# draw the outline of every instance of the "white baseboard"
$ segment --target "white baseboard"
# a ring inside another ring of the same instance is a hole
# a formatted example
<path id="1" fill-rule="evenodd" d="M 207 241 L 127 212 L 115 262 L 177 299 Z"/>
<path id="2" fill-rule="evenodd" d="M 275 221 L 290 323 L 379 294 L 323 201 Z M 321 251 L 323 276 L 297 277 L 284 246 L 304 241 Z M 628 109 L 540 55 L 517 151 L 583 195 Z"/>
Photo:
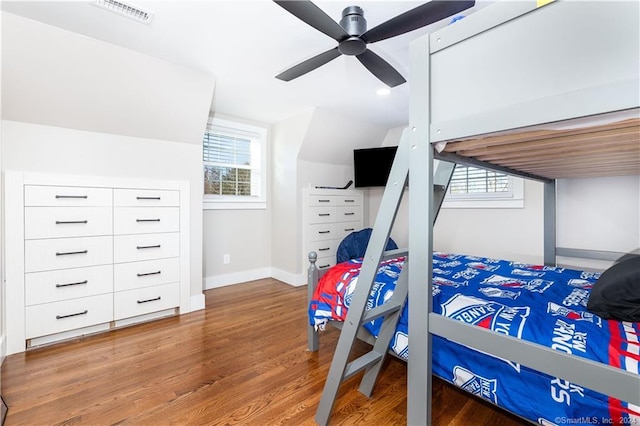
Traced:
<path id="1" fill-rule="evenodd" d="M 295 274 L 276 268 L 271 268 L 271 276 L 276 279 L 283 282 L 293 286 L 301 286 L 307 284 L 307 278 L 306 274 Z"/>
<path id="2" fill-rule="evenodd" d="M 203 293 L 196 295 L 192 295 L 190 299 L 190 312 L 192 312 L 205 309 L 205 297 Z"/>
<path id="3" fill-rule="evenodd" d="M 207 277 L 204 281 L 203 289 L 206 290 L 260 279 L 269 278 L 273 278 L 293 286 L 301 286 L 306 284 L 306 274 L 294 274 L 275 268 L 263 268 L 229 274 Z M 203 296 L 203 309 L 204 307 L 204 294 Z"/>
<path id="4" fill-rule="evenodd" d="M 255 280 L 271 277 L 271 268 L 260 268 L 262 269 L 257 269 L 234 273 L 212 276 L 205 279 L 204 289 L 206 290 Z"/>

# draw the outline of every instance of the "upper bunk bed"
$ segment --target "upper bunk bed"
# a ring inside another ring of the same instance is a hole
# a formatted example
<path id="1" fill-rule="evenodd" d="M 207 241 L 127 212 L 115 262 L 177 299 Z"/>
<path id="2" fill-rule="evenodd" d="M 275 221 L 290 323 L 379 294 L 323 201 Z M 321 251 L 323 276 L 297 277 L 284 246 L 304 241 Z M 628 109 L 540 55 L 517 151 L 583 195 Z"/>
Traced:
<path id="1" fill-rule="evenodd" d="M 410 75 L 409 178 L 409 252 L 412 259 L 427 259 L 409 263 L 408 285 L 410 357 L 408 363 L 408 424 L 429 424 L 431 393 L 431 333 L 497 356 L 514 361 L 636 404 L 640 403 L 640 380 L 638 376 L 596 365 L 565 354 L 462 323 L 433 313 L 431 280 L 432 270 L 434 198 L 434 158 L 491 168 L 544 182 L 545 263 L 555 263 L 555 179 L 594 176 L 640 175 L 640 10 L 638 1 L 500 1 L 449 26 L 412 42 Z"/>

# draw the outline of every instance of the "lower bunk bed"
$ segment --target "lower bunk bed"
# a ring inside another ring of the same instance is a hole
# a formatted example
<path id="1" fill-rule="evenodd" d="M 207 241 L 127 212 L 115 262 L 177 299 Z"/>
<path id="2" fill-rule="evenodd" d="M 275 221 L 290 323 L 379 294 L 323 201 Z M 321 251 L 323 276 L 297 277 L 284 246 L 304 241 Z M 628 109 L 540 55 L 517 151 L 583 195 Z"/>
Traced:
<path id="1" fill-rule="evenodd" d="M 433 313 L 480 327 L 637 374 L 640 357 L 640 323 L 605 320 L 586 309 L 592 287 L 600 277 L 600 273 L 457 254 L 433 252 Z M 548 375 L 509 360 L 496 357 L 434 335 L 432 342 L 432 373 L 442 379 L 529 421 L 545 425 L 574 423 L 609 424 L 640 423 L 640 407 Z M 313 292 L 309 302 L 309 320 L 316 333 L 328 323 L 344 321 L 358 280 L 362 259 L 355 259 L 339 264 L 326 271 L 317 282 L 310 282 Z M 382 304 L 391 297 L 405 261 L 404 256 L 385 260 L 381 263 L 367 302 L 367 310 Z M 408 328 L 408 310 L 405 306 L 389 348 L 397 357 L 407 360 L 409 355 Z M 379 318 L 363 326 L 373 338 L 377 337 L 383 319 Z"/>

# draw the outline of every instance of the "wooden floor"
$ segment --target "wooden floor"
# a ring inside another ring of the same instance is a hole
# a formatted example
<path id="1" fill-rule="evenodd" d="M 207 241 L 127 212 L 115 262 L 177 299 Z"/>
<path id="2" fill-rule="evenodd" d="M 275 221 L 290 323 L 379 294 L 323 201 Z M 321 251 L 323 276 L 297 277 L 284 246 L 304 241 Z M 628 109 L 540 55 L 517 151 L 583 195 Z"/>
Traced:
<path id="1" fill-rule="evenodd" d="M 206 291 L 206 310 L 84 338 L 7 357 L 2 367 L 2 394 L 9 408 L 5 425 L 106 425 L 125 424 L 150 425 L 314 425 L 313 419 L 338 335 L 336 330 L 330 329 L 322 335 L 320 351 L 312 354 L 306 350 L 306 288 L 295 288 L 271 279 L 267 279 Z M 406 364 L 390 356 L 370 400 L 359 393 L 357 376 L 342 385 L 331 424 L 397 425 L 406 423 Z M 433 389 L 433 425 L 519 425 L 521 421 L 437 379 Z M 362 353 L 367 346 L 358 342 L 355 350 Z"/>

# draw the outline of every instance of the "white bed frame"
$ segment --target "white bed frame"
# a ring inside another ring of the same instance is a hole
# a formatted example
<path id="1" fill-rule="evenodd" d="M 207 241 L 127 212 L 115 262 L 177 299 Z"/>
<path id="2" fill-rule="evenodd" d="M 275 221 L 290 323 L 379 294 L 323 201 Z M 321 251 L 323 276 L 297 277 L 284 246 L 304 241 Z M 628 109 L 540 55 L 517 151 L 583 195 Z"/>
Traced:
<path id="1" fill-rule="evenodd" d="M 531 1 L 500 1 L 434 33 L 415 40 L 411 45 L 409 129 L 404 132 L 367 251 L 360 278 L 349 313 L 366 300 L 366 278 L 373 277 L 398 209 L 395 203 L 384 203 L 389 192 L 399 202 L 405 177 L 396 164 L 405 160 L 411 187 L 409 194 L 409 260 L 408 264 L 409 342 L 407 423 L 411 425 L 431 424 L 431 334 L 437 335 L 490 354 L 513 361 L 636 405 L 640 406 L 640 376 L 621 370 L 434 314 L 432 310 L 432 268 L 434 205 L 434 184 L 439 184 L 432 143 L 456 140 L 632 110 L 640 108 L 640 43 L 638 39 L 640 8 L 639 1 Z M 544 183 L 544 264 L 555 264 L 556 255 L 562 254 L 555 241 L 555 179 L 540 178 Z M 333 405 L 333 395 L 345 373 L 345 365 L 335 366 L 337 356 L 346 358 L 345 349 L 350 349 L 350 344 L 342 344 L 343 330 L 316 417 L 318 423 L 326 423 Z M 353 314 L 356 321 L 363 316 L 361 312 Z M 345 327 L 351 322 L 348 315 Z"/>
<path id="2" fill-rule="evenodd" d="M 635 1 L 620 2 L 558 1 L 549 3 L 538 1 L 504 1 L 486 8 L 444 29 L 414 41 L 411 46 L 410 146 L 409 177 L 412 187 L 409 196 L 409 254 L 414 261 L 409 264 L 409 339 L 407 424 L 431 424 L 431 333 L 515 362 L 640 406 L 640 376 L 450 319 L 433 313 L 431 291 L 433 238 L 432 221 L 424 219 L 424 212 L 432 212 L 433 158 L 431 143 L 475 136 L 636 108 L 640 107 L 639 48 L 639 3 Z M 555 263 L 555 181 L 545 183 L 545 199 L 554 202 L 545 204 L 545 263 Z"/>

